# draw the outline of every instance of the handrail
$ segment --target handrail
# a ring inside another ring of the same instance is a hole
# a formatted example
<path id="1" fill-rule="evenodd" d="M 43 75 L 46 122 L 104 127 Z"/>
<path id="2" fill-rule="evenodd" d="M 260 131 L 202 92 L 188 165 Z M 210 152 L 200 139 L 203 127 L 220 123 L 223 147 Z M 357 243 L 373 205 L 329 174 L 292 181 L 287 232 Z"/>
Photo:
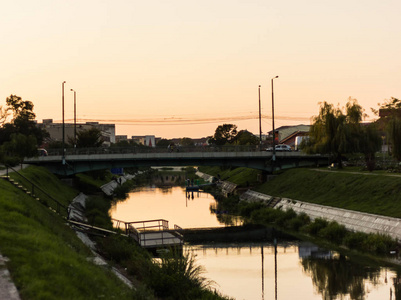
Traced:
<path id="1" fill-rule="evenodd" d="M 65 155 L 82 155 L 105 154 L 125 154 L 134 153 L 134 154 L 141 153 L 160 153 L 191 152 L 252 152 L 264 150 L 257 145 L 225 145 L 221 146 L 213 145 L 208 146 L 181 146 L 172 151 L 165 147 L 147 147 L 143 146 L 125 147 L 114 147 L 82 148 L 66 148 L 64 154 Z M 63 155 L 62 149 L 56 148 L 54 149 L 47 149 L 48 155 L 50 156 L 59 155 Z"/>
<path id="2" fill-rule="evenodd" d="M 117 228 L 121 228 L 124 223 L 126 234 L 131 237 L 135 239 L 139 244 L 145 247 L 151 241 L 161 240 L 163 245 L 165 241 L 172 240 L 178 238 L 182 244 L 183 235 L 177 231 L 182 228 L 177 225 L 174 226 L 174 230 L 170 230 L 168 225 L 168 221 L 164 219 L 160 219 L 140 221 L 128 222 L 123 221 L 115 219 L 111 220 L 117 224 Z M 147 237 L 145 233 L 161 233 L 161 237 L 151 238 Z M 142 224 L 142 227 L 134 227 L 133 224 Z M 148 226 L 145 224 L 154 223 L 157 222 L 157 224 Z M 173 235 L 165 237 L 165 233 L 169 233 Z M 156 228 L 156 230 L 153 229 Z"/>
<path id="3" fill-rule="evenodd" d="M 9 177 L 9 173 L 8 169 L 10 169 L 16 174 L 19 176 L 29 184 L 31 185 L 31 193 L 33 197 L 35 195 L 35 191 L 39 191 L 45 196 L 56 204 L 56 212 L 61 215 L 61 209 L 62 209 L 66 212 L 66 216 L 67 220 L 69 217 L 70 209 L 65 206 L 42 189 L 16 170 L 10 166 L 9 165 L 5 165 L 7 170 L 6 171 L 7 177 Z M 24 183 L 22 182 L 17 182 L 22 184 Z"/>

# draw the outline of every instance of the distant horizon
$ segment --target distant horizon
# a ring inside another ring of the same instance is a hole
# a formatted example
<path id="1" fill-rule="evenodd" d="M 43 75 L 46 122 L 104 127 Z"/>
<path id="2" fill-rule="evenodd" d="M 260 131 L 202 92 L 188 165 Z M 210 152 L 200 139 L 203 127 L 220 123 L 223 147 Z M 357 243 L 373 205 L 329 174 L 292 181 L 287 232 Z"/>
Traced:
<path id="1" fill-rule="evenodd" d="M 344 107 L 350 97 L 357 100 L 367 113 L 385 100 L 392 97 L 401 98 L 401 27 L 398 23 L 401 1 L 389 0 L 379 1 L 365 0 L 362 5 L 360 1 L 339 0 L 334 2 L 309 0 L 302 1 L 240 0 L 110 1 L 19 0 L 3 2 L 0 23 L 3 45 L 0 49 L 0 105 L 4 105 L 7 97 L 12 93 L 34 103 L 34 112 L 38 119 L 62 119 L 62 95 L 65 103 L 65 119 L 73 119 L 75 93 L 77 119 L 116 123 L 118 135 L 144 135 L 148 133 L 169 138 L 176 136 L 191 137 L 212 135 L 218 126 L 225 123 L 237 125 L 239 130 L 259 131 L 259 98 L 261 104 L 262 132 L 270 131 L 274 95 L 275 127 L 297 123 L 310 123 L 310 118 L 319 113 L 319 103 L 324 101 Z"/>

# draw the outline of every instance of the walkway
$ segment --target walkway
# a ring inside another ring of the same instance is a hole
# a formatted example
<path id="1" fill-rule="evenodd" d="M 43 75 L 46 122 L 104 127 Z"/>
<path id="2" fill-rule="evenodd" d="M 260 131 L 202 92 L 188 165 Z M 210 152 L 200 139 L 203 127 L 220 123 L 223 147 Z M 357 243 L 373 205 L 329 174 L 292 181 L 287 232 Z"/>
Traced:
<path id="1" fill-rule="evenodd" d="M 9 300 L 20 300 L 19 293 L 11 279 L 10 274 L 6 266 L 8 259 L 0 254 L 0 299 Z"/>

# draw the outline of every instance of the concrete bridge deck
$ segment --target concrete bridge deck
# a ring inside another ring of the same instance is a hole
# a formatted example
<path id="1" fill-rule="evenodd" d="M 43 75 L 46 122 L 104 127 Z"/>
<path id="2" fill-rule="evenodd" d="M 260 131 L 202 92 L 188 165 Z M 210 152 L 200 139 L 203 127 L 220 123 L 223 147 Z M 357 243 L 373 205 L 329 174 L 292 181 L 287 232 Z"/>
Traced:
<path id="1" fill-rule="evenodd" d="M 164 148 L 163 150 L 150 148 L 147 152 L 140 152 L 135 149 L 119 149 L 119 151 L 113 148 L 79 149 L 75 149 L 67 151 L 64 156 L 59 152 L 49 151 L 49 156 L 34 157 L 25 159 L 24 163 L 29 164 L 45 166 L 53 173 L 61 175 L 69 175 L 86 171 L 124 167 L 188 166 L 203 166 L 201 165 L 214 166 L 245 167 L 263 170 L 270 173 L 276 170 L 298 167 L 309 167 L 325 165 L 329 163 L 328 157 L 323 155 L 309 155 L 299 152 L 277 152 L 274 156 L 272 152 L 264 151 L 260 151 L 253 147 L 239 148 L 241 147 L 209 148 L 196 147 L 194 148 L 183 149 L 179 152 L 167 152 Z M 65 164 L 61 163 L 65 160 Z"/>

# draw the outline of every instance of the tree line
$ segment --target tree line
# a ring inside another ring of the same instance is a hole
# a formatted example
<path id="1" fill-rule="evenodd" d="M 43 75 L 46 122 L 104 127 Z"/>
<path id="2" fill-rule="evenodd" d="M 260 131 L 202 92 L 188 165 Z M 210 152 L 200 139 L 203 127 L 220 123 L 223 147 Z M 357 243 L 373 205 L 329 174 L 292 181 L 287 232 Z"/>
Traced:
<path id="1" fill-rule="evenodd" d="M 385 141 L 389 148 L 389 152 L 397 161 L 401 161 L 401 100 L 396 98 L 392 98 L 379 105 L 379 110 L 372 109 L 374 114 L 381 117 L 374 122 L 364 124 L 363 119 L 367 116 L 362 108 L 355 99 L 350 98 L 344 108 L 336 107 L 332 104 L 325 102 L 320 103 L 319 114 L 312 118 L 312 124 L 309 133 L 309 139 L 304 140 L 301 146 L 305 152 L 310 153 L 330 154 L 341 169 L 345 154 L 362 153 L 365 159 L 367 169 L 371 171 L 375 168 L 375 153 L 380 150 L 381 146 Z"/>
<path id="2" fill-rule="evenodd" d="M 371 124 L 362 122 L 366 116 L 363 108 L 358 103 L 356 99 L 348 99 L 346 106 L 342 108 L 326 102 L 320 103 L 319 114 L 313 117 L 308 139 L 304 139 L 301 146 L 305 152 L 310 153 L 330 154 L 340 168 L 345 155 L 355 153 L 363 153 L 367 168 L 372 171 L 375 167 L 375 153 L 379 150 L 385 139 L 391 154 L 397 161 L 401 162 L 401 100 L 393 97 L 378 104 L 379 108 L 371 111 L 380 118 Z M 38 148 L 49 137 L 49 133 L 44 129 L 38 127 L 36 123 L 33 103 L 15 95 L 10 95 L 6 100 L 6 107 L 0 107 L 0 162 L 15 164 L 23 161 L 24 157 L 34 156 L 38 155 Z M 208 137 L 208 143 L 215 146 L 232 145 L 259 145 L 260 141 L 258 137 L 246 130 L 239 130 L 235 124 L 224 124 L 218 126 L 213 135 Z M 76 141 L 69 137 L 64 147 L 100 147 L 103 142 L 101 132 L 96 127 L 91 129 L 78 131 Z M 180 140 L 180 146 L 195 146 L 191 138 L 185 137 Z M 134 142 L 122 141 L 111 146 L 142 146 Z M 172 144 L 172 140 L 161 139 L 156 146 L 166 147 Z M 50 148 L 62 148 L 61 142 L 54 141 L 49 143 Z"/>

